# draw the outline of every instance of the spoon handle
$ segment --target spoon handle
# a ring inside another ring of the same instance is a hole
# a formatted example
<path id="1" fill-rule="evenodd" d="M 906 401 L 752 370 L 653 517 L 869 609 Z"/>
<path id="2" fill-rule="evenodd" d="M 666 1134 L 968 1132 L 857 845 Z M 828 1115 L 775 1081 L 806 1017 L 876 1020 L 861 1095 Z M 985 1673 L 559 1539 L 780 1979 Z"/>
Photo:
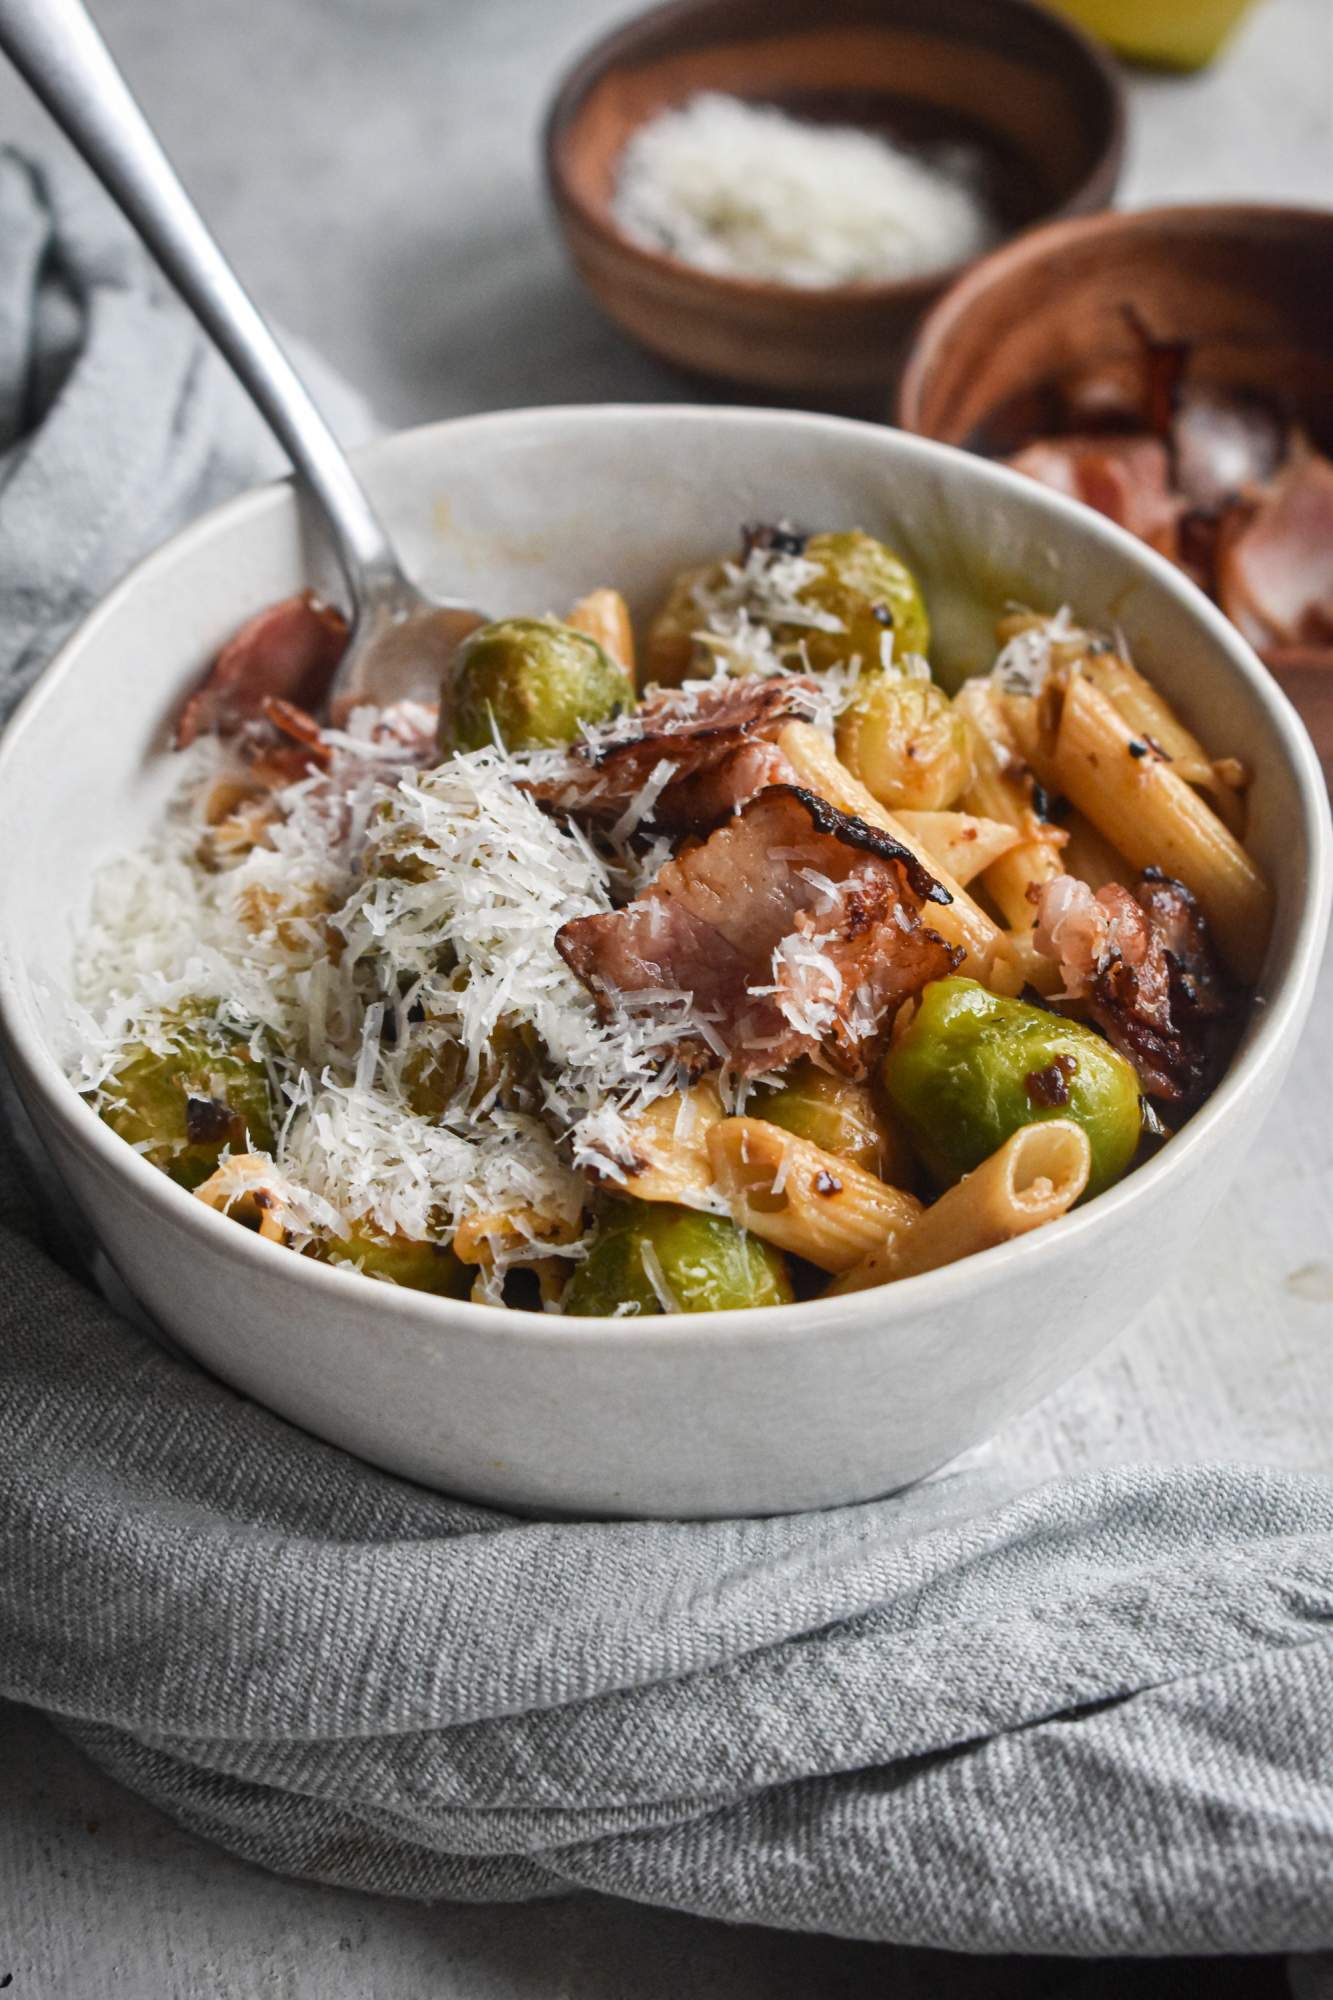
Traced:
<path id="1" fill-rule="evenodd" d="M 325 514 L 356 612 L 402 586 L 401 572 L 385 529 L 345 455 L 268 325 L 252 302 L 192 203 L 80 0 L 0 0 L 0 49 L 4 50 L 120 206 L 174 287 L 205 328 L 256 404 Z"/>

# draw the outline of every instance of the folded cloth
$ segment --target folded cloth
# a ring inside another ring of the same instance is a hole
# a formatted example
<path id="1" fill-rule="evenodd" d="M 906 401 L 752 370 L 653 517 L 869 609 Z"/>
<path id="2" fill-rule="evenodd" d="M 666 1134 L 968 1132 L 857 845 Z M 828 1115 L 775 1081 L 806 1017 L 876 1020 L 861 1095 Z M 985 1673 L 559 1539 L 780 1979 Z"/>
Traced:
<path id="1" fill-rule="evenodd" d="M 524 1899 L 588 1888 L 726 1918 L 957 1948 L 1096 1954 L 1314 1949 L 1332 1942 L 1333 1488 L 1314 1480 L 1243 1468 L 1147 1468 L 1076 1480 L 995 1504 L 976 1466 L 876 1503 L 788 1519 L 684 1523 L 527 1523 L 417 1489 L 346 1457 L 228 1391 L 145 1336 L 50 1250 L 50 1212 L 11 1122 L 0 1150 L 0 1693 L 45 1708 L 99 1764 L 201 1834 L 272 1869 L 419 1899 Z M 157 534 L 258 465 L 255 435 L 208 354 L 99 204 L 8 156 L 0 158 L 0 693 L 29 681 L 69 621 Z"/>

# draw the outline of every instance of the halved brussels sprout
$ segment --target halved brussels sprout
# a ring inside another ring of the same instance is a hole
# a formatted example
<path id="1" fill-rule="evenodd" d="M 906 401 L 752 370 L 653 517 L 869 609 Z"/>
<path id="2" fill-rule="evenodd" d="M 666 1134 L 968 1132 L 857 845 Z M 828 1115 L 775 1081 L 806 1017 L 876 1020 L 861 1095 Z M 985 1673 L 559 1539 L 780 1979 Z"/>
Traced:
<path id="1" fill-rule="evenodd" d="M 160 1017 L 157 1033 L 165 1044 L 160 1050 L 143 1041 L 129 1046 L 103 1088 L 99 1114 L 121 1136 L 180 1185 L 192 1191 L 216 1170 L 222 1152 L 271 1152 L 275 1118 L 267 1065 L 252 1052 L 248 1035 L 217 1020 L 210 1001 L 185 1001 Z"/>

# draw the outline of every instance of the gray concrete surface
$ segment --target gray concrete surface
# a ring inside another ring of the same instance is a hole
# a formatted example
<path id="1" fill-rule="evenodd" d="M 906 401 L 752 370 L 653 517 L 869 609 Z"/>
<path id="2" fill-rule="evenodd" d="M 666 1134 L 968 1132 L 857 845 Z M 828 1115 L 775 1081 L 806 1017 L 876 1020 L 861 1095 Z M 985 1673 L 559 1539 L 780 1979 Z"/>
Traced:
<path id="1" fill-rule="evenodd" d="M 391 424 L 522 402 L 696 396 L 698 389 L 641 355 L 601 320 L 570 278 L 544 212 L 534 140 L 548 84 L 569 55 L 625 9 L 619 0 L 100 0 L 99 19 L 202 205 L 264 305 L 357 381 Z M 1084 1969 L 1031 1961 L 981 1962 L 704 1924 L 682 1916 L 587 1901 L 530 1908 L 426 1911 L 267 1878 L 194 1841 L 88 1768 L 41 1718 L 0 1706 L 0 1990 L 19 2000 L 321 2000 L 334 1993 L 360 2000 L 648 2000 L 892 1994 L 895 2000 L 1254 1996 L 1289 1990 L 1276 1964 Z M 1117 1348 L 986 1449 L 1033 1480 L 1139 1457 L 1242 1457 L 1333 1470 L 1333 1221 L 1333 1094 L 1328 1065 L 1333 968 L 1303 1066 L 1257 1144 L 1243 1180 L 1172 1287 Z M 1266 0 L 1217 67 L 1194 79 L 1136 76 L 1125 201 L 1235 195 L 1328 202 L 1333 195 L 1333 9 L 1327 0 Z M 54 145 L 47 121 L 9 75 L 0 75 L 0 138 Z M 1302 2000 L 1328 1990 L 1310 1962 L 1293 1975 Z"/>

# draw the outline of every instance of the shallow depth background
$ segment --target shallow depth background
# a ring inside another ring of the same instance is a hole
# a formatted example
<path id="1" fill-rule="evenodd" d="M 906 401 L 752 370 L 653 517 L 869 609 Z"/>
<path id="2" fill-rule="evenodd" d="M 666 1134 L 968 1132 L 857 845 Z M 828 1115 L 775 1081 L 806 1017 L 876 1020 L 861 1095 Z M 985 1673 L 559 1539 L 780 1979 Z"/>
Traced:
<path id="1" fill-rule="evenodd" d="M 102 26 L 202 207 L 265 307 L 329 356 L 395 425 L 499 405 L 612 398 L 698 400 L 700 387 L 640 354 L 602 322 L 569 275 L 543 209 L 536 139 L 544 98 L 569 57 L 627 10 L 631 0 L 91 0 Z M 0 1987 L 15 2000 L 328 2000 L 678 2000 L 773 2000 L 884 1993 L 896 2000 L 1075 2000 L 1205 1993 L 1213 2000 L 1285 1994 L 1288 1982 L 1274 1963 L 1097 1970 L 1037 1961 L 983 1962 L 737 1929 L 600 1902 L 429 1912 L 265 1878 L 186 1837 L 93 1772 L 40 1719 L 0 1706 Z M 1237 1457 L 1333 1472 L 1333 1222 L 1326 1196 L 1333 1165 L 1333 1079 L 1328 1061 L 1333 980 L 1328 968 L 1306 1051 L 1238 1186 L 1175 1283 L 1117 1348 L 978 1455 L 997 1490 L 1131 1459 Z M 1327 0 L 1263 0 L 1216 67 L 1195 78 L 1133 75 L 1125 205 L 1190 197 L 1328 201 L 1333 193 L 1333 9 Z M 0 138 L 51 147 L 50 125 L 8 74 L 0 74 Z"/>

